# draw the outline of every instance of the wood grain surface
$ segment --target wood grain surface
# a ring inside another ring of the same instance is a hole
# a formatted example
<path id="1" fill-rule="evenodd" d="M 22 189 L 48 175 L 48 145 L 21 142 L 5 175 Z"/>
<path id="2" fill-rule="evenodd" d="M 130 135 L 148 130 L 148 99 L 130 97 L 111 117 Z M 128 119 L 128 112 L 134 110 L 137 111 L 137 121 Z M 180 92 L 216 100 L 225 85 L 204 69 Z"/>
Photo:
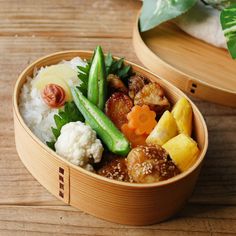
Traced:
<path id="1" fill-rule="evenodd" d="M 134 24 L 133 35 L 133 45 L 137 56 L 146 67 L 151 70 L 159 76 L 165 78 L 170 82 L 181 89 L 185 92 L 198 98 L 223 105 L 236 107 L 236 84 L 235 75 L 236 71 L 235 62 L 230 56 L 227 50 L 215 47 L 200 40 L 196 39 L 180 30 L 177 26 L 170 22 L 164 23 L 154 29 L 141 33 L 139 31 L 138 22 L 140 14 L 137 14 L 136 24 Z"/>
<path id="2" fill-rule="evenodd" d="M 63 204 L 50 194 L 30 175 L 21 162 L 15 150 L 11 102 L 14 83 L 20 72 L 31 62 L 37 58 L 56 51 L 74 49 L 86 49 L 91 50 L 98 44 L 102 45 L 105 51 L 111 51 L 118 56 L 124 56 L 129 60 L 139 63 L 132 46 L 132 29 L 138 9 L 141 7 L 141 2 L 134 0 L 102 0 L 98 1 L 88 0 L 81 1 L 63 0 L 33 0 L 12 0 L 8 1 L 0 0 L 0 100 L 1 104 L 0 121 L 0 235 L 151 235 L 236 235 L 236 229 L 236 109 L 217 105 L 199 100 L 193 99 L 203 114 L 209 128 L 209 150 L 197 186 L 189 204 L 173 219 L 160 224 L 144 227 L 131 227 L 110 223 L 96 218 Z"/>

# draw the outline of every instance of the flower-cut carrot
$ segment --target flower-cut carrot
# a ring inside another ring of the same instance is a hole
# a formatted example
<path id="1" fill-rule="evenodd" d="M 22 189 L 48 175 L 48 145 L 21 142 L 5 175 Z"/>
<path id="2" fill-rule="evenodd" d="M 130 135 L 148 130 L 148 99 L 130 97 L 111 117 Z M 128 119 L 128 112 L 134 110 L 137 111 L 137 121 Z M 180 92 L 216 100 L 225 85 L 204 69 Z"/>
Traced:
<path id="1" fill-rule="evenodd" d="M 147 137 L 147 134 L 139 135 L 135 134 L 135 130 L 129 127 L 128 124 L 128 123 L 122 125 L 121 130 L 122 132 L 131 144 L 132 148 L 137 147 L 139 145 L 146 145 L 146 142 L 145 141 Z"/>
<path id="2" fill-rule="evenodd" d="M 136 135 L 149 134 L 157 124 L 157 121 L 155 120 L 156 114 L 154 111 L 151 111 L 148 105 L 144 105 L 140 106 L 139 105 L 135 105 L 130 112 L 129 112 L 127 116 L 128 122 L 128 126 L 133 129 L 135 130 Z"/>

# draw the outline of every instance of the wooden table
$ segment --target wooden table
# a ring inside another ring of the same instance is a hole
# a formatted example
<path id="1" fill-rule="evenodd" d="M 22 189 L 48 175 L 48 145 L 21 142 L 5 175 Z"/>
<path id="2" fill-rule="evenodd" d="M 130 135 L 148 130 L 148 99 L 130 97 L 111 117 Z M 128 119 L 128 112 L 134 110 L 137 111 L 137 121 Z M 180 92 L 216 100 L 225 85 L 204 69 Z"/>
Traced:
<path id="1" fill-rule="evenodd" d="M 175 218 L 163 223 L 146 227 L 136 227 L 120 225 L 104 221 L 65 205 L 44 189 L 31 175 L 22 164 L 16 152 L 14 140 L 11 99 L 14 82 L 21 71 L 31 62 L 37 58 L 56 51 L 74 49 L 87 49 L 92 50 L 98 44 L 102 45 L 105 51 L 110 51 L 117 56 L 123 56 L 132 61 L 139 63 L 132 46 L 132 29 L 137 12 L 141 5 L 140 1 L 130 0 L 87 0 L 82 1 L 70 0 L 40 0 L 36 1 L 26 0 L 12 0 L 8 1 L 0 0 L 0 100 L 1 104 L 0 123 L 0 235 L 38 235 L 42 233 L 46 235 L 156 235 L 217 235 L 236 234 L 236 109 L 229 108 L 194 99 L 206 119 L 209 131 L 210 144 L 204 167 L 194 193 L 188 205 Z"/>

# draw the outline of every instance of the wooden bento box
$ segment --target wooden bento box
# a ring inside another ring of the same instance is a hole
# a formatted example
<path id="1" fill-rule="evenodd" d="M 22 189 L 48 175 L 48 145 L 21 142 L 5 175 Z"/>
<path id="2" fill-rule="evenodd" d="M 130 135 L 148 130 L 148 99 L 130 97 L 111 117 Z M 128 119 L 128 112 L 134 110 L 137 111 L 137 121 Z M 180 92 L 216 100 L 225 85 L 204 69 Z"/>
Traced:
<path id="1" fill-rule="evenodd" d="M 20 114 L 18 106 L 18 100 L 20 91 L 28 76 L 32 76 L 35 68 L 58 63 L 63 60 L 68 60 L 78 56 L 85 59 L 91 58 L 93 52 L 85 51 L 65 51 L 49 55 L 38 60 L 30 65 L 22 72 L 17 81 L 14 89 L 13 106 L 14 119 L 15 139 L 17 151 L 23 163 L 30 172 L 37 180 L 41 184 L 50 192 L 65 203 L 80 209 L 90 214 L 113 222 L 132 225 L 147 225 L 156 223 L 169 218 L 179 211 L 184 205 L 192 193 L 200 171 L 208 145 L 208 136 L 206 124 L 201 114 L 195 105 L 190 100 L 193 110 L 193 127 L 194 137 L 197 141 L 201 152 L 197 161 L 189 170 L 174 177 L 168 180 L 157 183 L 149 184 L 139 184 L 122 182 L 109 179 L 87 171 L 70 163 L 62 158 L 40 141 L 28 128 Z M 159 78 L 155 75 L 142 67 L 128 61 L 124 62 L 130 64 L 135 71 L 146 76 L 151 80 L 160 83 L 164 89 L 169 100 L 174 103 L 181 97 L 187 97 L 184 93 L 168 82 Z"/>

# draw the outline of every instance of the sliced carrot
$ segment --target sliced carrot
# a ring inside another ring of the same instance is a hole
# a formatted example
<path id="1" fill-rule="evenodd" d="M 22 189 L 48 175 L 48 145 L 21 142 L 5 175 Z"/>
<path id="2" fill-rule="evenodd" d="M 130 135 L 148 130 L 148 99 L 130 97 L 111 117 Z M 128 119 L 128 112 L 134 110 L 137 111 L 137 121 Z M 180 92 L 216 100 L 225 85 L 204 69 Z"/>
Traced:
<path id="1" fill-rule="evenodd" d="M 134 129 L 136 134 L 139 135 L 146 134 L 150 134 L 153 129 L 156 125 L 157 123 L 155 119 L 156 115 L 156 113 L 155 112 L 150 110 L 149 106 L 145 105 L 140 106 L 136 104 L 128 114 L 127 116 L 128 120 L 128 126 L 133 129 Z"/>
<path id="2" fill-rule="evenodd" d="M 121 130 L 122 132 L 131 144 L 132 148 L 133 148 L 139 145 L 146 145 L 146 142 L 145 141 L 147 137 L 147 134 L 139 135 L 136 134 L 134 129 L 130 128 L 128 124 L 127 123 L 122 125 Z"/>

